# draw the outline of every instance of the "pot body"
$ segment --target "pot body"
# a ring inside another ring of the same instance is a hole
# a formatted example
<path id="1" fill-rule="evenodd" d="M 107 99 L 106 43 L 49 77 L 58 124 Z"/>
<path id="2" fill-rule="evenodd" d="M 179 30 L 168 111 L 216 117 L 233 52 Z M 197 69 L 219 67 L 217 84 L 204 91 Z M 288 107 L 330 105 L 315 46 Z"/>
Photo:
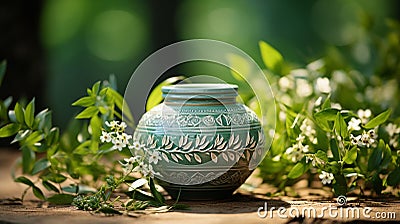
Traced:
<path id="1" fill-rule="evenodd" d="M 133 138 L 143 146 L 145 150 L 154 155 L 154 150 L 159 155 L 157 161 L 152 165 L 159 183 L 173 198 L 178 198 L 182 200 L 210 200 L 228 198 L 249 176 L 263 157 L 265 138 L 261 125 L 255 113 L 245 106 L 236 102 L 237 86 L 221 84 L 183 84 L 163 88 L 164 103 L 160 104 L 143 115 L 135 131 Z"/>

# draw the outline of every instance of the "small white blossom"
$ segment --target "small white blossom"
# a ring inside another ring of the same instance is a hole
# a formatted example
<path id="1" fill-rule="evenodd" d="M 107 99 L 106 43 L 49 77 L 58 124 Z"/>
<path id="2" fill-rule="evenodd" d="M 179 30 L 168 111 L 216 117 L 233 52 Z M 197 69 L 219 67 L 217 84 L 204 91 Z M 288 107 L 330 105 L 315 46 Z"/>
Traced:
<path id="1" fill-rule="evenodd" d="M 319 92 L 324 93 L 330 93 L 331 91 L 330 82 L 328 78 L 324 77 L 325 78 L 317 78 L 316 83 L 316 88 Z"/>
<path id="2" fill-rule="evenodd" d="M 293 89 L 294 88 L 294 84 L 292 80 L 285 76 L 284 76 L 279 79 L 278 84 L 281 90 L 285 92 L 290 89 Z"/>
<path id="3" fill-rule="evenodd" d="M 299 97 L 306 97 L 310 96 L 313 92 L 312 86 L 309 84 L 307 80 L 300 78 L 298 79 L 296 79 L 296 92 Z"/>
<path id="4" fill-rule="evenodd" d="M 342 106 L 338 103 L 331 103 L 331 108 L 332 108 L 340 110 L 342 109 Z"/>
<path id="5" fill-rule="evenodd" d="M 348 129 L 349 131 L 356 130 L 356 131 L 361 130 L 361 129 L 360 125 L 362 121 L 359 119 L 353 117 L 348 123 Z"/>
<path id="6" fill-rule="evenodd" d="M 396 134 L 399 134 L 400 132 L 400 126 L 399 128 L 396 124 L 390 123 L 385 127 L 385 129 L 386 131 L 390 137 L 392 137 Z"/>
<path id="7" fill-rule="evenodd" d="M 128 125 L 124 122 L 120 122 L 122 123 L 119 125 L 120 130 L 123 132 L 127 126 Z"/>
<path id="8" fill-rule="evenodd" d="M 112 139 L 111 134 L 112 133 L 108 133 L 104 131 L 102 131 L 102 135 L 100 137 L 101 142 L 111 142 Z"/>
<path id="9" fill-rule="evenodd" d="M 126 148 L 126 144 L 125 144 L 121 141 L 116 138 L 115 137 L 112 141 L 113 145 L 112 149 L 116 150 L 116 149 L 120 151 L 122 151 L 125 146 Z"/>
<path id="10" fill-rule="evenodd" d="M 315 101 L 314 106 L 318 107 L 319 106 L 322 104 L 322 97 L 321 96 Z"/>
<path id="11" fill-rule="evenodd" d="M 327 173 L 329 172 L 322 171 L 320 175 L 319 174 L 319 179 L 320 177 L 321 181 L 324 185 L 329 184 L 333 181 L 331 180 L 334 180 L 334 177 L 332 173 Z"/>
<path id="12" fill-rule="evenodd" d="M 126 174 L 130 173 L 133 169 L 134 168 L 134 164 L 135 162 L 139 162 L 140 158 L 136 156 L 134 157 L 130 157 L 129 159 L 125 158 L 124 159 L 125 163 L 121 163 L 123 166 L 123 170 L 125 174 Z"/>
<path id="13" fill-rule="evenodd" d="M 112 129 L 112 130 L 117 128 L 119 124 L 118 125 L 118 121 L 114 121 L 114 120 L 110 122 L 106 121 L 105 124 Z"/>
<path id="14" fill-rule="evenodd" d="M 156 150 L 151 150 L 153 151 L 148 151 L 149 155 L 149 163 L 152 163 L 157 164 L 160 159 L 161 161 L 161 158 L 160 153 Z"/>
<path id="15" fill-rule="evenodd" d="M 133 149 L 138 150 L 142 148 L 143 147 L 145 146 L 143 144 L 142 146 L 139 142 L 135 141 L 137 142 L 133 142 L 132 145 L 128 146 L 129 149 Z"/>
<path id="16" fill-rule="evenodd" d="M 310 160 L 312 162 L 312 166 L 315 167 L 316 165 L 316 160 L 312 159 L 314 158 L 310 156 L 306 156 L 306 162 L 307 164 Z"/>
<path id="17" fill-rule="evenodd" d="M 372 115 L 372 113 L 370 109 L 366 109 L 366 110 L 359 109 L 357 112 L 358 117 L 360 118 L 363 124 L 366 124 L 369 120 L 369 119 Z"/>

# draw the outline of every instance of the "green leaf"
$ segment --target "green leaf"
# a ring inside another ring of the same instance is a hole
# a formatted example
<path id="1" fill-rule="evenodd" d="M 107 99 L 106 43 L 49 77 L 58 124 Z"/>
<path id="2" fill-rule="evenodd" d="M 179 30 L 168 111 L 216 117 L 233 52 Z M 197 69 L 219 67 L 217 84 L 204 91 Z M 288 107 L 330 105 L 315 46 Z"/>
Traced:
<path id="1" fill-rule="evenodd" d="M 62 186 L 62 190 L 69 193 L 84 194 L 92 193 L 96 193 L 97 190 L 95 188 L 85 185 L 71 185 L 63 187 Z"/>
<path id="2" fill-rule="evenodd" d="M 32 150 L 27 147 L 22 147 L 22 163 L 23 173 L 31 173 L 31 171 L 33 167 L 35 160 L 35 154 Z"/>
<path id="3" fill-rule="evenodd" d="M 146 192 L 139 189 L 135 189 L 137 190 L 126 192 L 125 194 L 131 198 L 136 200 L 145 201 L 154 201 L 155 199 Z"/>
<path id="4" fill-rule="evenodd" d="M 379 146 L 373 149 L 372 148 L 372 153 L 371 153 L 369 158 L 368 161 L 368 171 L 377 170 L 378 170 L 380 164 L 382 160 L 382 157 L 383 151 L 385 148 L 385 144 L 383 140 L 381 138 L 378 145 Z"/>
<path id="5" fill-rule="evenodd" d="M 353 164 L 354 162 L 357 158 L 357 148 L 355 145 L 354 147 L 349 150 L 348 150 L 343 159 L 344 162 L 348 164 Z"/>
<path id="6" fill-rule="evenodd" d="M 8 137 L 15 135 L 19 130 L 21 126 L 19 125 L 21 124 L 11 123 L 0 128 L 0 136 L 1 138 Z"/>
<path id="7" fill-rule="evenodd" d="M 379 173 L 375 173 L 375 176 L 374 174 L 371 180 L 374 191 L 379 195 L 380 195 L 383 189 L 383 182 L 381 178 L 379 177 Z"/>
<path id="8" fill-rule="evenodd" d="M 330 148 L 335 161 L 339 161 L 340 159 L 339 151 L 336 139 L 331 139 L 330 142 Z"/>
<path id="9" fill-rule="evenodd" d="M 102 124 L 102 120 L 97 116 L 93 116 L 90 121 L 90 125 L 92 133 L 91 149 L 95 153 L 98 149 L 99 142 L 100 140 Z"/>
<path id="10" fill-rule="evenodd" d="M 42 200 L 46 200 L 46 198 L 43 193 L 38 187 L 34 186 L 32 186 L 32 191 L 34 195 L 38 198 Z"/>
<path id="11" fill-rule="evenodd" d="M 383 151 L 383 158 L 381 164 L 382 169 L 386 169 L 390 163 L 392 159 L 392 153 L 390 148 L 388 144 L 387 143 Z"/>
<path id="12" fill-rule="evenodd" d="M 317 122 L 316 123 L 321 129 L 327 132 L 331 132 L 332 130 L 332 128 L 329 123 L 331 121 L 335 121 L 336 118 L 339 111 L 339 110 L 333 108 L 329 108 L 320 111 L 314 114 L 314 117 Z"/>
<path id="13" fill-rule="evenodd" d="M 293 179 L 300 177 L 301 175 L 305 173 L 308 169 L 308 165 L 302 162 L 300 162 L 296 164 L 290 171 L 288 175 L 288 178 Z"/>
<path id="14" fill-rule="evenodd" d="M 334 175 L 335 180 L 335 184 L 334 182 L 333 187 L 335 196 L 346 195 L 347 193 L 347 186 L 346 177 L 345 179 L 344 175 Z"/>
<path id="15" fill-rule="evenodd" d="M 131 184 L 130 188 L 132 189 L 136 189 L 141 187 L 147 183 L 148 181 L 146 179 L 142 178 L 140 179 L 138 179 Z"/>
<path id="16" fill-rule="evenodd" d="M 318 150 L 316 154 L 315 155 L 316 157 L 326 162 L 328 162 L 328 158 L 326 152 L 322 151 L 323 150 Z"/>
<path id="17" fill-rule="evenodd" d="M 80 113 L 74 118 L 79 119 L 85 119 L 90 118 L 96 115 L 97 115 L 98 111 L 98 108 L 94 106 L 89 106 L 91 107 L 88 107 Z"/>
<path id="18" fill-rule="evenodd" d="M 387 121 L 391 114 L 391 109 L 388 109 L 372 119 L 364 126 L 364 128 L 369 129 L 373 128 Z"/>
<path id="19" fill-rule="evenodd" d="M 165 199 L 163 195 L 158 191 L 157 190 L 155 186 L 155 184 L 153 178 L 150 178 L 149 184 L 150 190 L 152 194 L 156 200 L 158 202 L 162 204 L 165 202 Z"/>
<path id="20" fill-rule="evenodd" d="M 35 118 L 35 127 L 37 124 L 37 129 L 45 132 L 46 134 L 52 127 L 52 112 L 47 109 L 45 109 L 38 113 Z"/>
<path id="21" fill-rule="evenodd" d="M 171 85 L 179 81 L 184 79 L 186 77 L 180 76 L 176 77 L 172 77 L 165 80 L 155 87 L 151 92 L 146 102 L 146 111 L 148 111 L 158 104 L 162 101 L 162 87 Z"/>
<path id="22" fill-rule="evenodd" d="M 123 112 L 124 118 L 126 118 L 128 124 L 133 123 L 134 120 L 132 114 L 128 105 L 127 102 L 125 102 L 124 98 L 116 91 L 114 89 L 108 88 L 107 94 L 113 98 L 114 100 L 115 105 Z"/>
<path id="23" fill-rule="evenodd" d="M 99 91 L 100 87 L 101 81 L 97 81 L 92 87 L 92 94 L 97 95 Z"/>
<path id="24" fill-rule="evenodd" d="M 47 181 L 51 181 L 55 183 L 60 183 L 64 182 L 67 178 L 64 175 L 55 173 L 49 173 L 49 174 L 45 176 L 44 175 L 42 179 Z"/>
<path id="25" fill-rule="evenodd" d="M 17 122 L 21 124 L 24 124 L 24 113 L 23 109 L 19 103 L 17 102 L 14 108 L 14 110 Z"/>
<path id="26" fill-rule="evenodd" d="M 31 187 L 34 186 L 34 183 L 30 180 L 27 178 L 23 176 L 21 176 L 13 180 L 16 182 L 21 183 L 22 183 L 26 185 L 31 186 Z"/>
<path id="27" fill-rule="evenodd" d="M 23 144 L 26 145 L 30 146 L 35 144 L 36 143 L 40 141 L 44 138 L 44 135 L 38 131 L 36 131 L 30 134 L 29 135 L 24 141 Z"/>
<path id="28" fill-rule="evenodd" d="M 6 72 L 7 64 L 6 60 L 3 60 L 0 64 L 0 85 L 1 87 L 2 83 L 5 73 Z"/>
<path id="29" fill-rule="evenodd" d="M 95 104 L 96 100 L 96 98 L 91 96 L 85 96 L 87 97 L 83 97 L 79 99 L 73 103 L 72 102 L 72 106 L 79 106 L 86 107 L 93 106 Z"/>
<path id="30" fill-rule="evenodd" d="M 46 137 L 47 146 L 50 146 L 55 144 L 58 143 L 60 135 L 60 131 L 59 128 L 55 127 L 51 129 Z"/>
<path id="31" fill-rule="evenodd" d="M 345 122 L 343 117 L 340 112 L 338 112 L 335 119 L 334 125 L 334 129 L 335 129 L 337 134 L 341 136 L 342 138 L 346 138 L 348 134 L 347 130 L 347 126 L 346 122 Z"/>
<path id="32" fill-rule="evenodd" d="M 52 196 L 47 198 L 47 202 L 48 200 L 51 204 L 62 205 L 69 205 L 73 202 L 74 196 L 70 194 L 56 194 Z"/>
<path id="33" fill-rule="evenodd" d="M 31 174 L 34 175 L 42 171 L 51 166 L 50 162 L 46 159 L 44 158 L 42 159 L 41 159 L 35 162 L 35 163 L 32 170 Z"/>
<path id="34" fill-rule="evenodd" d="M 267 68 L 273 72 L 279 74 L 281 74 L 282 71 L 283 59 L 282 55 L 274 48 L 270 45 L 263 41 L 260 41 L 259 44 L 260 49 L 261 53 L 262 59 Z"/>
<path id="35" fill-rule="evenodd" d="M 32 100 L 27 106 L 25 110 L 24 116 L 25 120 L 25 124 L 26 123 L 28 127 L 32 128 L 34 123 L 35 104 L 35 99 L 33 98 Z"/>
<path id="36" fill-rule="evenodd" d="M 390 173 L 389 174 L 387 178 L 387 184 L 390 186 L 397 186 L 400 182 L 400 167 L 397 167 L 395 170 Z"/>
<path id="37" fill-rule="evenodd" d="M 60 193 L 59 189 L 54 185 L 47 181 L 42 181 L 42 184 L 47 190 L 52 191 L 59 193 Z"/>

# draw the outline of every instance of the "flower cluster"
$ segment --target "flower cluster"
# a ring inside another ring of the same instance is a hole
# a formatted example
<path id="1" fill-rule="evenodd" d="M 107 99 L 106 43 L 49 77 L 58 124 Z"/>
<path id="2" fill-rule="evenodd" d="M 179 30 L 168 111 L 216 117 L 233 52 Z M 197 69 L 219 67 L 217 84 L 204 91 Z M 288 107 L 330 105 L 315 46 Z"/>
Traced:
<path id="1" fill-rule="evenodd" d="M 385 127 L 385 129 L 389 136 L 389 144 L 395 148 L 397 148 L 399 147 L 399 143 L 400 127 L 399 128 L 396 124 L 390 123 Z"/>
<path id="2" fill-rule="evenodd" d="M 363 146 L 368 148 L 376 143 L 376 141 L 377 135 L 376 135 L 374 130 L 370 130 L 367 132 L 364 130 L 362 134 L 357 136 L 354 136 L 352 133 L 350 136 L 351 144 L 354 145 Z"/>
<path id="3" fill-rule="evenodd" d="M 308 137 L 310 141 L 314 144 L 317 144 L 318 142 L 317 138 L 316 137 L 316 131 L 313 126 L 313 124 L 310 120 L 306 118 L 302 123 L 300 127 L 301 132 L 307 137 Z"/>
<path id="4" fill-rule="evenodd" d="M 308 153 L 309 151 L 309 145 L 303 145 L 303 141 L 305 140 L 305 136 L 301 134 L 297 137 L 296 141 L 291 147 L 287 148 L 286 152 L 288 159 L 295 163 L 302 159 L 304 157 L 304 153 Z"/>
<path id="5" fill-rule="evenodd" d="M 121 164 L 123 166 L 123 170 L 126 175 L 130 174 L 132 172 L 138 172 L 145 176 L 154 177 L 154 175 L 160 175 L 159 173 L 154 171 L 152 164 L 157 164 L 161 157 L 157 150 L 152 150 L 148 149 L 143 145 L 138 142 L 132 142 L 132 135 L 126 134 L 125 130 L 127 126 L 125 122 L 112 121 L 110 122 L 105 122 L 106 126 L 109 131 L 105 130 L 102 131 L 102 135 L 100 137 L 101 142 L 106 143 L 112 143 L 112 149 L 121 151 L 125 148 L 128 148 L 134 155 L 129 158 L 125 158 Z"/>

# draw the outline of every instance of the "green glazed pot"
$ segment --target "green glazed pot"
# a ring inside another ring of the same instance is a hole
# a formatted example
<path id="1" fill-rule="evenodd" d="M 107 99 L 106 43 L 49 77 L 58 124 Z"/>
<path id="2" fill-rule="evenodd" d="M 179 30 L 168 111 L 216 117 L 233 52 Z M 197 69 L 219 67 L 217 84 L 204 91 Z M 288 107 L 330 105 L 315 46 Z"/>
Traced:
<path id="1" fill-rule="evenodd" d="M 174 198 L 178 198 L 182 200 L 208 200 L 228 198 L 248 177 L 259 163 L 263 156 L 265 141 L 264 133 L 256 114 L 243 104 L 236 102 L 238 86 L 225 84 L 180 84 L 162 88 L 164 102 L 145 113 L 139 122 L 134 134 L 133 139 L 141 144 L 151 155 L 155 150 L 159 156 L 156 162 L 152 164 L 159 184 Z"/>

